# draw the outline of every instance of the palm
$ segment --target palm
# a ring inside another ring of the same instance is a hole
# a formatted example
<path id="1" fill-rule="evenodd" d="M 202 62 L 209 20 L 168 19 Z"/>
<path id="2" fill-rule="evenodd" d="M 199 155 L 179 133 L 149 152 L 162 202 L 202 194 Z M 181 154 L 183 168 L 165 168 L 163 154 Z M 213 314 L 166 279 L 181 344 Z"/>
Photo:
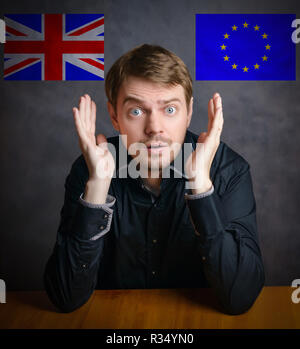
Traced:
<path id="1" fill-rule="evenodd" d="M 93 102 L 88 94 L 80 98 L 79 109 L 73 107 L 73 112 L 75 124 L 79 139 L 79 144 L 88 167 L 90 178 L 95 177 L 104 176 L 101 178 L 108 177 L 112 177 L 114 169 L 114 159 L 107 146 L 107 138 L 102 134 L 95 136 L 96 118 L 96 105 L 94 101 Z"/>

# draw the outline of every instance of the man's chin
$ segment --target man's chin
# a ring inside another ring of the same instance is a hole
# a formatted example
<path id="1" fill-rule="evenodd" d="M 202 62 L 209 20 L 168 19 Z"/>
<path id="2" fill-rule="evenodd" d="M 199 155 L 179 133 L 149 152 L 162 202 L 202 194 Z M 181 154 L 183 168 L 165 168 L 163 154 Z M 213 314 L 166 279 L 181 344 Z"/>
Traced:
<path id="1" fill-rule="evenodd" d="M 156 178 L 157 178 L 161 175 L 165 168 L 167 168 L 173 160 L 173 154 L 164 154 L 158 153 L 156 154 L 151 154 L 151 156 L 148 154 L 141 154 L 137 157 L 135 157 L 132 159 L 135 163 L 135 167 L 137 171 L 141 174 L 142 177 L 147 178 L 151 177 Z"/>
<path id="2" fill-rule="evenodd" d="M 163 170 L 169 166 L 170 165 L 170 161 L 162 161 L 158 159 L 156 160 L 152 159 L 147 162 L 149 163 L 141 163 L 141 167 L 142 171 L 140 172 L 149 173 L 150 175 L 151 171 L 153 175 L 161 174 Z"/>

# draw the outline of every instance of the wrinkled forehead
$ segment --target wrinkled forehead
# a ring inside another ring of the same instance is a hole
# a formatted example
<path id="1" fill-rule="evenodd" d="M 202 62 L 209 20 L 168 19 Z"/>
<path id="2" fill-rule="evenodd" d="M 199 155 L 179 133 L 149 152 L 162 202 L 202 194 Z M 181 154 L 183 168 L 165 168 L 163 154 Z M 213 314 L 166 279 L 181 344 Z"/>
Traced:
<path id="1" fill-rule="evenodd" d="M 178 103 L 185 105 L 185 97 L 184 90 L 182 86 L 178 84 L 174 85 L 166 84 L 156 82 L 143 78 L 133 77 L 129 77 L 124 81 L 120 87 L 117 100 L 119 107 L 131 101 L 137 101 L 159 105 L 175 99 Z"/>

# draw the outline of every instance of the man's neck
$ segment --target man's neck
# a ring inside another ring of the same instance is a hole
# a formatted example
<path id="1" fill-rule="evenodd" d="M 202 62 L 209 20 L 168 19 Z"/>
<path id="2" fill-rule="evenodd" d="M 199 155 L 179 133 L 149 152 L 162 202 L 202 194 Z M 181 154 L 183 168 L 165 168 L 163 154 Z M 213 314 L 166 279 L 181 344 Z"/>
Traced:
<path id="1" fill-rule="evenodd" d="M 161 178 L 154 178 L 148 177 L 150 178 L 142 178 L 142 179 L 146 186 L 147 186 L 154 189 L 156 191 L 160 190 L 160 188 Z"/>
<path id="2" fill-rule="evenodd" d="M 146 187 L 147 187 L 152 191 L 158 195 L 160 194 L 160 184 L 162 179 L 162 175 L 161 171 L 153 173 L 151 177 L 151 171 L 148 171 L 148 175 L 144 176 L 142 174 L 142 180 Z"/>

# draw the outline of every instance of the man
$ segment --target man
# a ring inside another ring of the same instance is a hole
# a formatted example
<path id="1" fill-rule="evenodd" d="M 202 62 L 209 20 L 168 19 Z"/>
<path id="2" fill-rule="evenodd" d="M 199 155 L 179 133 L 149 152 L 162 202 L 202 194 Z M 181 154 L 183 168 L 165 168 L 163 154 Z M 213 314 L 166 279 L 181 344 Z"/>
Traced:
<path id="1" fill-rule="evenodd" d="M 192 81 L 186 66 L 180 58 L 162 47 L 150 45 L 142 45 L 121 56 L 111 68 L 106 77 L 105 84 L 108 101 L 107 105 L 113 126 L 122 136 L 106 138 L 102 133 L 95 137 L 96 105 L 87 94 L 80 98 L 79 108 L 73 108 L 74 120 L 82 153 L 73 164 L 65 183 L 65 197 L 55 247 L 46 267 L 44 277 L 45 288 L 52 302 L 63 312 L 70 312 L 84 304 L 89 298 L 95 289 L 211 287 L 220 302 L 221 310 L 230 314 L 239 314 L 249 310 L 264 285 L 264 269 L 258 242 L 256 220 L 256 208 L 248 162 L 220 140 L 223 123 L 221 96 L 216 92 L 208 104 L 208 131 L 197 135 L 188 130 L 193 110 Z M 184 151 L 184 144 L 192 144 L 192 150 L 187 158 L 180 156 Z M 129 166 L 121 166 L 121 154 L 124 149 Z M 138 176 L 127 175 L 134 166 L 138 171 Z"/>

